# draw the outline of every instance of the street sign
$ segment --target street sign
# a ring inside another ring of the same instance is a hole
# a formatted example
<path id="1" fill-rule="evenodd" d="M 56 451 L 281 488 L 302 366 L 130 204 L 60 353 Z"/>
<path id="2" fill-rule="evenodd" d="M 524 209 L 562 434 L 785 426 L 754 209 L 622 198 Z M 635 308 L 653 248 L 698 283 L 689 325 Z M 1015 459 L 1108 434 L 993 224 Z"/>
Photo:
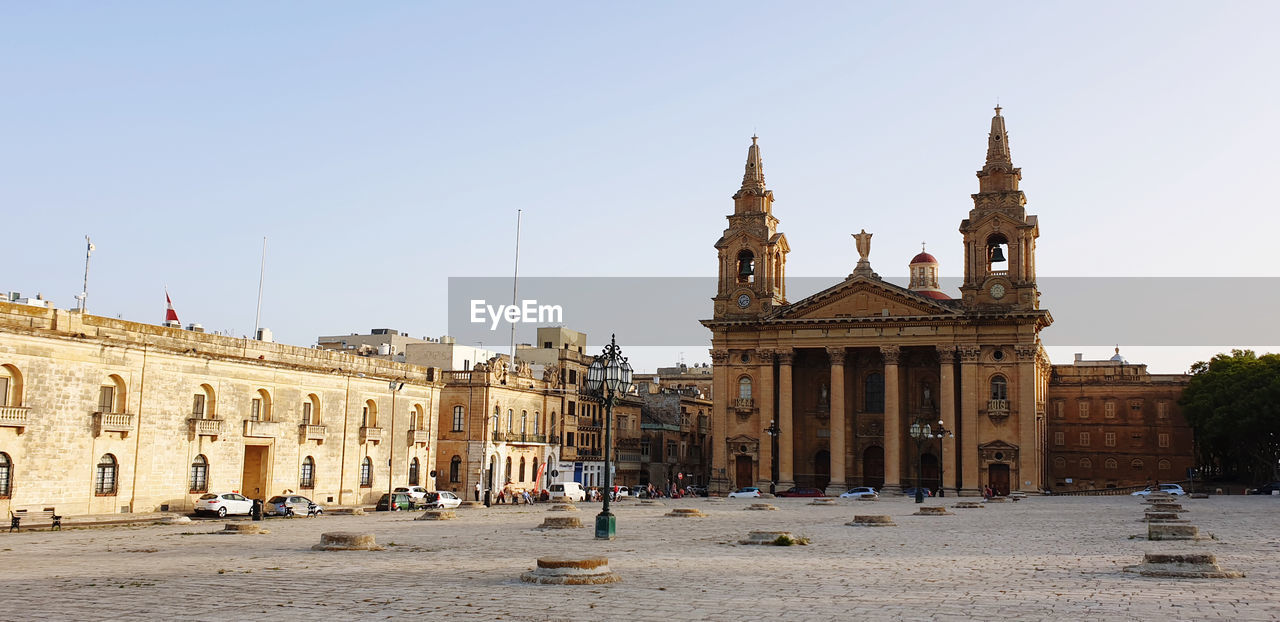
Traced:
<path id="1" fill-rule="evenodd" d="M 677 475 L 678 479 L 683 479 L 683 473 L 678 473 Z"/>
<path id="2" fill-rule="evenodd" d="M 559 473 L 559 471 L 555 469 L 553 469 L 550 474 L 551 474 L 552 477 L 558 477 Z"/>

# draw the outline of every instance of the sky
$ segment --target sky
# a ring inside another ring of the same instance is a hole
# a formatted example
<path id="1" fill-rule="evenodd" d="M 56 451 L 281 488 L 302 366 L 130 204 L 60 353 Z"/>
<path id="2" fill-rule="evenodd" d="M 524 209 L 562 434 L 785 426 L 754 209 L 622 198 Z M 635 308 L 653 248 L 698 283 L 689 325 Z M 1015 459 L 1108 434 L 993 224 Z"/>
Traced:
<path id="1" fill-rule="evenodd" d="M 90 313 L 150 323 L 162 322 L 166 286 L 183 321 L 240 336 L 254 327 L 263 237 L 268 245 L 260 322 L 282 342 L 308 346 L 318 337 L 389 326 L 419 337 L 446 333 L 447 278 L 511 275 L 517 209 L 522 210 L 520 272 L 538 276 L 715 276 L 716 250 L 752 134 L 758 134 L 776 217 L 791 246 L 787 275 L 844 278 L 858 259 L 849 233 L 873 231 L 872 263 L 882 275 L 900 275 L 924 241 L 947 276 L 962 270 L 960 223 L 972 206 L 994 104 L 1002 105 L 1029 212 L 1040 217 L 1037 275 L 1044 277 L 1276 277 L 1272 233 L 1280 223 L 1276 196 L 1267 185 L 1280 165 L 1280 122 L 1277 118 L 1280 2 L 790 3 L 709 1 L 694 3 L 453 2 L 307 3 L 4 3 L 0 13 L 0 211 L 7 234 L 0 248 L 0 290 L 41 295 L 71 309 L 84 279 L 84 235 L 94 240 L 88 288 Z M 1123 349 L 1128 358 L 1174 373 L 1225 348 L 1175 345 Z M 637 368 L 706 361 L 708 344 L 632 355 Z M 1043 335 L 1054 362 L 1110 356 L 1112 344 L 1055 344 L 1050 327 Z"/>

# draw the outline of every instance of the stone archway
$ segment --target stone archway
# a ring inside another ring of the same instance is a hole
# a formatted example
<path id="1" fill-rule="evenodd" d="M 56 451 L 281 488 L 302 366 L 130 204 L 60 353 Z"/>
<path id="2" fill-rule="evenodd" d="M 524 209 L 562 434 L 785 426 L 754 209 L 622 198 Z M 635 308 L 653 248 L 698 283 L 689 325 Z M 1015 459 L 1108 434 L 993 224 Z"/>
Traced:
<path id="1" fill-rule="evenodd" d="M 884 486 L 884 450 L 882 446 L 874 445 L 865 449 L 862 455 L 862 485 L 872 487 L 879 490 Z"/>

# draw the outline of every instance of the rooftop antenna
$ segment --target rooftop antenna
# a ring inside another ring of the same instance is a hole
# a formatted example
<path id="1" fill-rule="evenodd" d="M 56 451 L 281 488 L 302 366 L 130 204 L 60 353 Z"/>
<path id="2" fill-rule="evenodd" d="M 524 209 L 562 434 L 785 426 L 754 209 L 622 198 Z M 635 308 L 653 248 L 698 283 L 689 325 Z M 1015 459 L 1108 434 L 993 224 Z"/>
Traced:
<path id="1" fill-rule="evenodd" d="M 255 328 L 252 335 L 252 339 L 257 339 L 260 327 L 260 319 L 262 298 L 265 269 L 265 256 L 267 241 L 266 235 L 263 237 L 263 243 L 260 267 L 260 277 L 257 302 L 257 308 L 255 318 Z"/>
<path id="2" fill-rule="evenodd" d="M 515 264 L 513 278 L 513 288 L 512 305 L 514 308 L 517 304 L 519 250 L 522 209 L 517 209 L 517 226 L 515 246 Z M 511 326 L 510 349 L 510 371 L 514 373 L 516 369 L 515 344 L 516 323 L 512 321 Z"/>
<path id="3" fill-rule="evenodd" d="M 82 291 L 77 297 L 79 301 L 79 308 L 81 313 L 87 313 L 87 283 L 89 271 L 89 267 L 91 254 L 96 248 L 91 242 L 90 238 L 87 234 L 85 237 L 86 243 L 86 253 L 84 279 L 83 284 Z"/>

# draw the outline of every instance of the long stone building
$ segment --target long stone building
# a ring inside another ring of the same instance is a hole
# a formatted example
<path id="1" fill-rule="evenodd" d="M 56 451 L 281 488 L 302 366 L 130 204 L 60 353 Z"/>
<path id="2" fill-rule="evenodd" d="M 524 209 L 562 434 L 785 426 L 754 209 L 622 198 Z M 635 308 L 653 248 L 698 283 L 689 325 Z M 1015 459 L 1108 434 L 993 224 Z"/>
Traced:
<path id="1" fill-rule="evenodd" d="M 190 509 L 201 493 L 235 491 L 262 500 L 291 489 L 325 504 L 369 504 L 391 487 L 412 484 L 431 486 L 431 464 L 435 449 L 435 419 L 443 383 L 439 370 L 338 353 L 131 322 L 54 309 L 0 302 L 0 511 L 52 507 L 67 515 Z"/>

